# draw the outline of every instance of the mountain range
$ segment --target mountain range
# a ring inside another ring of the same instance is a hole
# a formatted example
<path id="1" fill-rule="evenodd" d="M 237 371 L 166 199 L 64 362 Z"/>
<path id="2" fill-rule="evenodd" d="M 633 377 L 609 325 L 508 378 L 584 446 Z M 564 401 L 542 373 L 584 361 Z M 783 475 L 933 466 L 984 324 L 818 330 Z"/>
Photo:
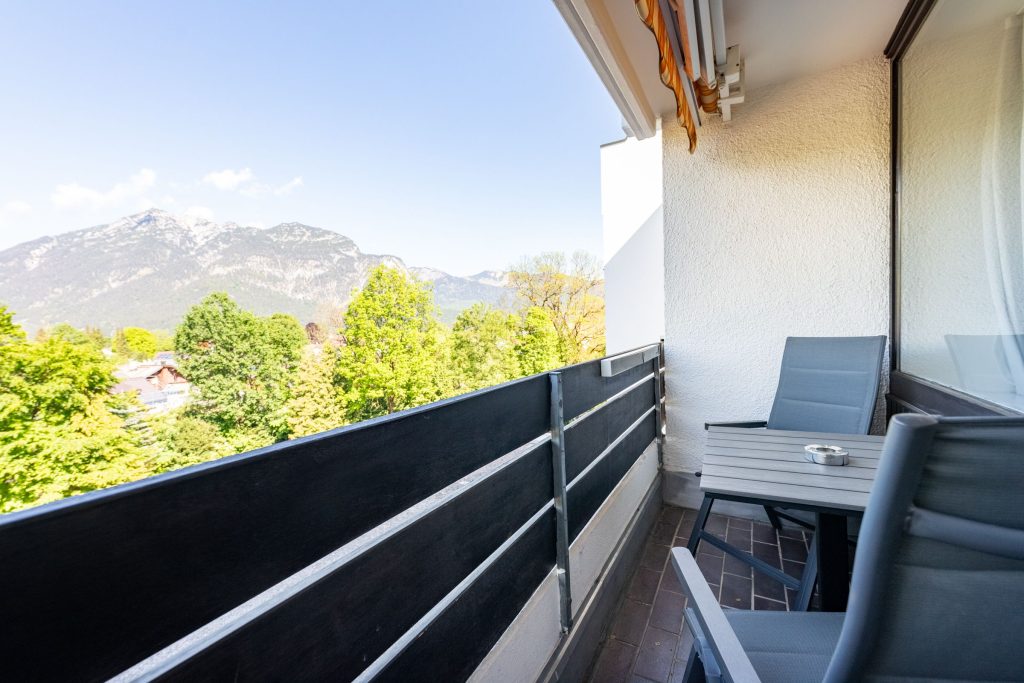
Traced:
<path id="1" fill-rule="evenodd" d="M 0 251 L 0 302 L 15 312 L 17 321 L 29 331 L 63 322 L 78 326 L 92 325 L 107 331 L 126 326 L 173 330 L 188 308 L 212 291 L 226 291 L 243 307 L 265 316 L 278 311 L 296 316 L 302 323 L 326 319 L 331 311 L 346 306 L 353 290 L 362 286 L 371 270 L 382 263 L 431 282 L 442 317 L 450 322 L 462 309 L 478 301 L 501 306 L 512 300 L 503 271 L 485 271 L 470 277 L 458 277 L 433 268 L 407 266 L 399 256 L 364 254 L 351 239 L 331 230 L 287 222 L 267 229 L 177 216 L 156 208 L 106 224 L 35 240 Z"/>

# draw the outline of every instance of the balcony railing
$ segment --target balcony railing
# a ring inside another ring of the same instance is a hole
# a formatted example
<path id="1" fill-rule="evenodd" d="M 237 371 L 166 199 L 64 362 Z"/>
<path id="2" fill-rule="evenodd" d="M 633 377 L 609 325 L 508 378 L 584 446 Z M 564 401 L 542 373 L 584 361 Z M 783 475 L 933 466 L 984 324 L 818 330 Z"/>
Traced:
<path id="1" fill-rule="evenodd" d="M 469 677 L 553 568 L 560 578 L 563 629 L 572 628 L 567 549 L 644 450 L 662 433 L 661 346 L 654 345 L 612 358 L 580 364 L 373 420 L 5 516 L 0 521 L 0 569 L 4 631 L 0 644 L 5 679 L 14 680 L 99 680 L 114 677 L 171 680 L 319 679 L 412 680 L 429 671 L 435 681 Z"/>

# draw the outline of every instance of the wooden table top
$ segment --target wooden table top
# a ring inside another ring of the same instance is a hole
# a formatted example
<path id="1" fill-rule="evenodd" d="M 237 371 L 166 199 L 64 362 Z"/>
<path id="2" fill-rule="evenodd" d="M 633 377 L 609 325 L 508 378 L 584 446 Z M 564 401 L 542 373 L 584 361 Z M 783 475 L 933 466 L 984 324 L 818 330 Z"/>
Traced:
<path id="1" fill-rule="evenodd" d="M 853 435 L 711 426 L 709 430 L 700 481 L 702 491 L 826 509 L 864 511 L 873 482 L 885 437 L 879 436 Z M 826 466 L 806 461 L 804 447 L 812 443 L 838 445 L 850 452 L 849 464 L 845 466 Z"/>

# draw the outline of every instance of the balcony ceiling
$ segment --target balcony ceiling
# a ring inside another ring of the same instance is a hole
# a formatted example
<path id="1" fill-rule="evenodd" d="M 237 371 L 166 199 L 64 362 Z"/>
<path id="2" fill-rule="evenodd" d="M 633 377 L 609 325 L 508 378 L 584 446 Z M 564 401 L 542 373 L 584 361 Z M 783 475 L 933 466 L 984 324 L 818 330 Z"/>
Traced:
<path id="1" fill-rule="evenodd" d="M 724 0 L 724 9 L 727 41 L 731 44 L 739 44 L 745 61 L 747 90 L 752 91 L 760 87 L 822 72 L 874 56 L 880 56 L 905 6 L 901 0 L 777 0 L 769 2 L 762 0 Z"/>
<path id="2" fill-rule="evenodd" d="M 873 56 L 880 56 L 905 6 L 903 0 L 723 0 L 727 43 L 740 45 L 745 62 L 747 91 L 824 71 Z M 553 0 L 624 114 L 627 123 L 641 139 L 653 133 L 656 118 L 672 119 L 675 109 L 673 94 L 659 81 L 658 52 L 652 34 L 641 21 L 632 0 Z"/>

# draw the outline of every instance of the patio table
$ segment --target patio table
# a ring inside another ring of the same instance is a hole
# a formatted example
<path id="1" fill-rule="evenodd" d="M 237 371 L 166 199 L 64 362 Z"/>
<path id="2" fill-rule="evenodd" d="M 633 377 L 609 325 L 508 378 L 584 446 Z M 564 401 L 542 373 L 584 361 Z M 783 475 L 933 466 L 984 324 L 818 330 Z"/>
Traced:
<path id="1" fill-rule="evenodd" d="M 806 510 L 815 513 L 816 533 L 812 549 L 816 553 L 819 595 L 823 611 L 845 611 L 849 590 L 847 536 L 847 516 L 861 516 L 865 508 L 875 475 L 884 437 L 873 436 L 742 428 L 711 425 L 709 429 L 700 482 L 701 490 L 719 499 Z M 838 445 L 850 451 L 849 464 L 844 466 L 819 465 L 806 460 L 804 447 L 812 443 Z"/>

